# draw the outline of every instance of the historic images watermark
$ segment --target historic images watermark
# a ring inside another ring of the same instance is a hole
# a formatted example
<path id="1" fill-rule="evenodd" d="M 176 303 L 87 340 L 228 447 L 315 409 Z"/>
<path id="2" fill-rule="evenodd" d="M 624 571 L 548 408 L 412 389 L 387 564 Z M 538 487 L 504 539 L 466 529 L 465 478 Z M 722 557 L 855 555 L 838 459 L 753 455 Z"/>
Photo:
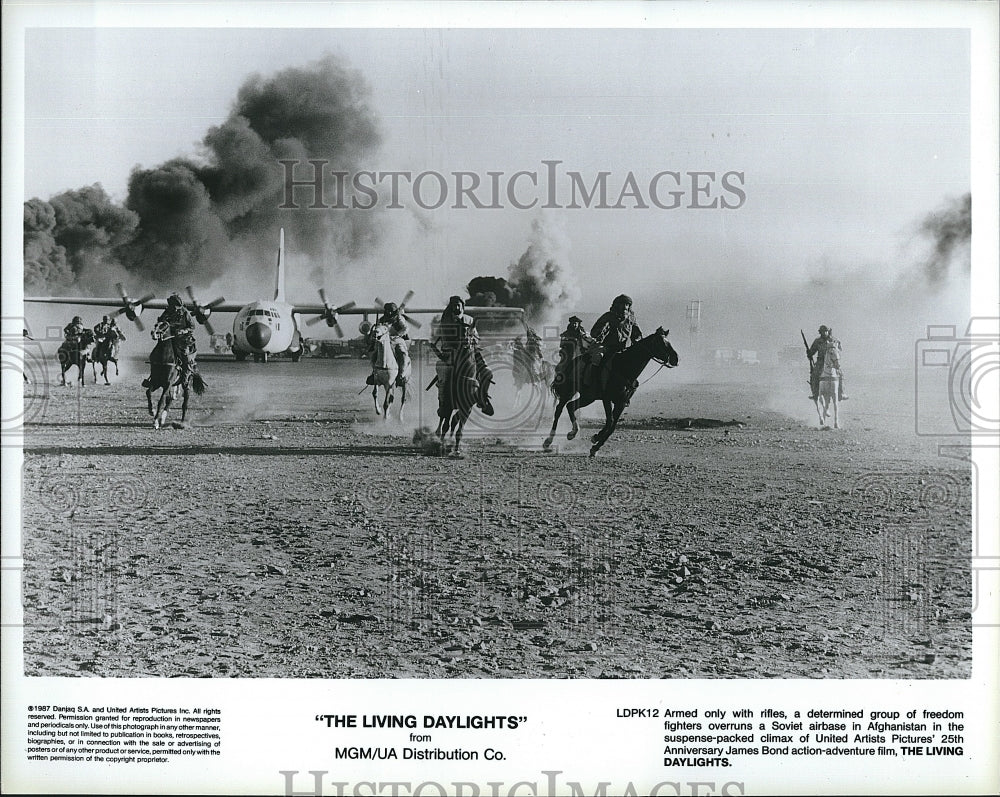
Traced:
<path id="1" fill-rule="evenodd" d="M 610 210 L 737 210 L 747 203 L 746 173 L 739 170 L 716 171 L 664 169 L 651 174 L 602 170 L 588 173 L 562 168 L 562 160 L 543 160 L 537 168 L 516 171 L 492 170 L 479 171 L 459 170 L 444 173 L 432 170 L 416 172 L 399 170 L 386 171 L 362 170 L 351 172 L 329 169 L 329 159 L 287 160 L 279 160 L 284 172 L 283 210 L 312 209 L 326 210 L 419 209 L 427 211 L 443 208 L 493 210 L 507 209 L 524 210 L 587 209 Z"/>
<path id="2" fill-rule="evenodd" d="M 563 770 L 542 770 L 536 780 L 523 780 L 512 783 L 501 781 L 488 781 L 482 784 L 469 781 L 359 781 L 355 783 L 337 779 L 327 770 L 308 770 L 300 775 L 300 770 L 279 770 L 278 774 L 283 778 L 284 794 L 288 796 L 305 797 L 328 795 L 343 797 L 350 795 L 410 795 L 470 797 L 513 797 L 527 795 L 538 797 L 567 794 L 578 795 L 592 794 L 599 795 L 617 794 L 622 796 L 677 797 L 684 795 L 744 795 L 746 790 L 745 782 L 736 780 L 661 781 L 655 784 L 607 781 L 586 784 L 567 778 Z"/>

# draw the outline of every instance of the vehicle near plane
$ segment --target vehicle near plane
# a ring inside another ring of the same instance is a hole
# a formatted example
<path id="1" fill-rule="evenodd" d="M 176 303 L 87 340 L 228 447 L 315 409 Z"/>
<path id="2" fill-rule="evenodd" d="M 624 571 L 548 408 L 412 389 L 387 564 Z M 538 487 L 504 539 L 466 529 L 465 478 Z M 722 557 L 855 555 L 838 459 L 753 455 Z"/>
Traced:
<path id="1" fill-rule="evenodd" d="M 325 321 L 340 339 L 345 336 L 337 318 L 341 315 L 362 315 L 359 333 L 364 337 L 371 328 L 369 317 L 381 315 L 384 303 L 376 297 L 374 306 L 358 307 L 353 300 L 337 306 L 331 305 L 323 288 L 318 289 L 322 304 L 299 304 L 286 301 L 285 289 L 284 229 L 279 234 L 274 298 L 241 303 L 226 302 L 223 296 L 203 305 L 197 299 L 191 286 L 185 288 L 189 299 L 185 306 L 212 337 L 216 334 L 209 318 L 216 313 L 235 313 L 229 346 L 236 360 L 242 361 L 251 356 L 255 362 L 267 362 L 270 355 L 287 354 L 292 361 L 298 361 L 304 352 L 303 337 L 299 327 L 298 316 L 314 316 L 305 322 L 310 325 Z M 164 310 L 168 304 L 151 293 L 136 300 L 131 299 L 119 282 L 118 287 L 120 297 L 25 297 L 25 303 L 46 303 L 115 308 L 114 315 L 124 315 L 142 331 L 141 313 L 145 310 Z M 468 307 L 465 312 L 477 319 L 482 317 L 516 326 L 524 326 L 524 310 L 516 307 Z M 405 319 L 417 328 L 422 325 L 412 316 L 418 314 L 440 314 L 443 308 L 412 309 L 405 306 L 414 294 L 411 290 L 399 305 Z"/>

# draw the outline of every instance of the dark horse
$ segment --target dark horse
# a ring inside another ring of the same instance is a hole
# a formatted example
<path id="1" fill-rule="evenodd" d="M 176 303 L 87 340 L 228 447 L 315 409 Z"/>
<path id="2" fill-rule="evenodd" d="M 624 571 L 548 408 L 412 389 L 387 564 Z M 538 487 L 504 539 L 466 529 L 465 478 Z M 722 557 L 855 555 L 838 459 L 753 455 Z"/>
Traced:
<path id="1" fill-rule="evenodd" d="M 95 384 L 97 380 L 96 373 L 96 364 L 100 363 L 102 367 L 102 375 L 105 380 L 105 384 L 110 384 L 108 377 L 108 362 L 114 363 L 116 375 L 119 376 L 118 360 L 120 341 L 124 338 L 116 328 L 110 334 L 96 344 L 91 359 Z"/>
<path id="2" fill-rule="evenodd" d="M 605 426 L 591 438 L 590 457 L 594 456 L 612 434 L 621 415 L 638 386 L 637 379 L 649 362 L 653 360 L 668 368 L 678 365 L 678 355 L 667 339 L 669 332 L 661 327 L 652 334 L 638 341 L 633 345 L 613 356 L 608 369 L 606 384 L 601 385 L 601 374 L 594 374 L 590 384 L 582 385 L 582 376 L 585 370 L 579 359 L 564 371 L 564 379 L 555 381 L 552 388 L 557 400 L 552 428 L 543 446 L 546 450 L 550 448 L 562 410 L 566 407 L 573 425 L 572 429 L 567 435 L 568 440 L 574 439 L 579 430 L 575 412 L 578 408 L 587 406 L 599 399 L 603 401 L 606 417 Z M 578 391 L 579 398 L 571 400 Z"/>
<path id="3" fill-rule="evenodd" d="M 493 409 L 489 399 L 489 388 L 493 380 L 493 374 L 484 362 L 480 370 L 482 381 L 477 377 L 477 355 L 470 343 L 453 350 L 450 362 L 439 364 L 438 381 L 439 403 L 437 433 L 444 449 L 444 438 L 450 433 L 454 434 L 454 448 L 451 456 L 458 458 L 462 457 L 460 446 L 464 428 L 474 406 L 480 406 L 485 414 L 492 415 Z M 447 379 L 440 378 L 445 367 L 451 372 Z"/>
<path id="4" fill-rule="evenodd" d="M 61 368 L 60 385 L 66 385 L 66 374 L 71 366 L 78 366 L 78 380 L 82 388 L 85 382 L 85 366 L 90 359 L 95 338 L 93 331 L 85 328 L 77 342 L 64 341 L 57 351 L 57 357 L 60 363 Z"/>
<path id="5" fill-rule="evenodd" d="M 174 351 L 173 336 L 169 334 L 169 325 L 165 322 L 158 322 L 150 335 L 157 342 L 149 358 L 150 376 L 141 383 L 145 387 L 149 413 L 154 419 L 154 428 L 159 428 L 165 423 L 168 411 L 174 397 L 175 389 L 180 388 L 183 395 L 181 422 L 185 420 L 191 387 L 197 395 L 201 395 L 206 387 L 199 373 L 188 374 L 186 379 Z M 155 413 L 152 404 L 152 392 L 158 388 L 161 392 Z"/>

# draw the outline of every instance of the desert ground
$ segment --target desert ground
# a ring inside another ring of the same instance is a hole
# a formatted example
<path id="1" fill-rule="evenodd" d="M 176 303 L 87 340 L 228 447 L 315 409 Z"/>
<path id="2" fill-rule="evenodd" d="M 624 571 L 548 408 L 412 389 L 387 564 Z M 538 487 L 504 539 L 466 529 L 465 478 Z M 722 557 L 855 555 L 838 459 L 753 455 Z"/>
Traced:
<path id="1" fill-rule="evenodd" d="M 850 375 L 850 401 L 841 405 L 841 429 L 822 430 L 807 395 L 805 362 L 721 370 L 701 367 L 680 348 L 680 368 L 658 372 L 652 364 L 615 434 L 594 459 L 587 440 L 604 419 L 600 408 L 586 410 L 581 438 L 567 443 L 564 415 L 554 453 L 539 450 L 553 411 L 541 391 L 514 396 L 508 373 L 499 367 L 495 418 L 474 415 L 467 428 L 464 460 L 439 456 L 414 433 L 435 423 L 435 391 L 424 392 L 433 371 L 418 365 L 404 421 L 378 419 L 358 361 L 306 359 L 298 363 L 203 362 L 208 392 L 192 399 L 184 424 L 175 405 L 167 428 L 153 429 L 141 383 L 144 358 L 126 360 L 111 385 L 59 386 L 55 365 L 26 385 L 23 490 L 24 669 L 28 675 L 127 677 L 508 678 L 964 678 L 971 672 L 971 476 L 968 462 L 939 455 L 937 440 L 916 435 L 913 368 Z"/>

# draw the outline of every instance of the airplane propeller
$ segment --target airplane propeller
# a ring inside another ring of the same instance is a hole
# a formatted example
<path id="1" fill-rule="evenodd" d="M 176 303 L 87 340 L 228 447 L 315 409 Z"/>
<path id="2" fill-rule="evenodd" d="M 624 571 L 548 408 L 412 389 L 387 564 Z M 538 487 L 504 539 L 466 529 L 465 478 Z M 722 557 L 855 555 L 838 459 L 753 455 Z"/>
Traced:
<path id="1" fill-rule="evenodd" d="M 339 338 L 344 338 L 344 333 L 340 326 L 337 318 L 337 314 L 346 310 L 352 309 L 356 304 L 353 300 L 336 308 L 330 305 L 324 288 L 319 288 L 319 294 L 324 306 L 323 312 L 307 320 L 306 324 L 310 326 L 318 323 L 322 320 L 326 322 L 329 328 L 333 328 Z"/>
<path id="2" fill-rule="evenodd" d="M 150 293 L 137 300 L 132 300 L 126 293 L 122 283 L 117 283 L 116 287 L 121 297 L 122 303 L 122 307 L 113 312 L 115 316 L 124 314 L 129 320 L 136 324 L 137 328 L 141 331 L 146 330 L 139 317 L 145 303 L 155 298 L 155 294 Z"/>
<path id="3" fill-rule="evenodd" d="M 191 286 L 186 286 L 186 291 L 190 299 L 193 306 L 193 314 L 198 322 L 204 326 L 210 335 L 214 335 L 214 329 L 209 321 L 209 317 L 214 307 L 224 302 L 225 298 L 221 296 L 206 305 L 201 305 L 197 300 L 194 294 Z"/>
<path id="4" fill-rule="evenodd" d="M 418 328 L 422 328 L 422 324 L 416 319 L 410 316 L 405 313 L 405 306 L 414 296 L 416 292 L 409 290 L 402 301 L 398 303 L 400 315 L 406 322 Z M 385 304 L 379 297 L 375 297 L 375 304 L 382 310 Z"/>

